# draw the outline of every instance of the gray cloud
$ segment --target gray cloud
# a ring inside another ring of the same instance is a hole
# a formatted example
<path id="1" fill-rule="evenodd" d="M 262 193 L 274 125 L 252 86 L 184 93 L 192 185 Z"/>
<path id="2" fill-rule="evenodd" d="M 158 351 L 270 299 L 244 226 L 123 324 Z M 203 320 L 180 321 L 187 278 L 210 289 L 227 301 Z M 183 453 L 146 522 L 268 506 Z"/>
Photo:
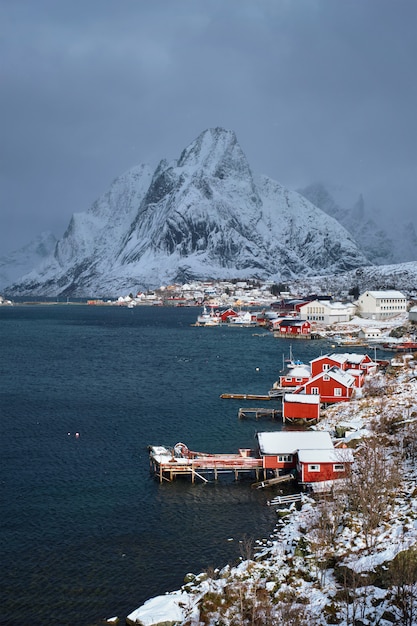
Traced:
<path id="1" fill-rule="evenodd" d="M 0 114 L 2 119 L 0 254 L 23 244 L 46 228 L 61 236 L 73 212 L 84 211 L 117 175 L 141 161 L 156 165 L 160 158 L 173 158 L 206 127 L 221 126 L 235 130 L 254 172 L 268 175 L 293 188 L 321 179 L 344 185 L 364 193 L 368 206 L 397 215 L 413 216 L 416 192 L 417 130 L 416 32 L 417 4 L 412 0 L 353 0 L 344 3 L 331 0 L 210 0 L 160 0 L 150 3 L 131 0 L 86 0 L 82 3 L 22 0 L 14 4 L 6 0 L 0 1 L 0 21 L 2 25 Z"/>

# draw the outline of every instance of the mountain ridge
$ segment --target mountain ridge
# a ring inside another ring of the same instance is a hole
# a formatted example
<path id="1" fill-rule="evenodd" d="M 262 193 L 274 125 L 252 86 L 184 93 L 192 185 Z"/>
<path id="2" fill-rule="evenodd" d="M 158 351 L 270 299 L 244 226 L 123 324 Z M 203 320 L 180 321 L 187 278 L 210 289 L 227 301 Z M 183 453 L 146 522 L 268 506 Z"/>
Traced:
<path id="1" fill-rule="evenodd" d="M 155 170 L 144 164 L 134 167 L 115 179 L 108 190 L 98 198 L 88 210 L 82 213 L 74 213 L 62 238 L 57 242 L 53 253 L 32 271 L 8 287 L 7 293 L 20 296 L 37 294 L 87 297 L 102 294 L 116 295 L 127 290 L 156 288 L 161 285 L 195 279 L 246 278 L 281 280 L 323 274 L 335 274 L 370 264 L 369 260 L 343 225 L 298 193 L 265 176 L 255 177 L 233 131 L 217 128 L 205 130 L 182 151 L 177 160 L 161 160 Z"/>

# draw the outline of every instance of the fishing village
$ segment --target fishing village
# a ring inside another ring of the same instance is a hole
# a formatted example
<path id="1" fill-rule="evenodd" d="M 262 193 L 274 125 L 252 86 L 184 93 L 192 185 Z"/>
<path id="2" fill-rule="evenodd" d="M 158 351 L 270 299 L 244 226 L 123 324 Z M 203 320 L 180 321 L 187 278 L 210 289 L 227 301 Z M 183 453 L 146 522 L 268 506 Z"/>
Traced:
<path id="1" fill-rule="evenodd" d="M 236 480 L 241 476 L 254 476 L 253 487 L 264 488 L 291 480 L 304 490 L 329 490 L 335 481 L 346 479 L 354 457 L 341 437 L 331 438 L 329 434 L 312 430 L 317 426 L 324 410 L 329 406 L 340 403 L 348 403 L 354 398 L 360 398 L 370 379 L 390 365 L 390 359 L 376 357 L 377 347 L 382 350 L 390 341 L 381 340 L 382 332 L 377 326 L 375 318 L 385 321 L 405 314 L 407 303 L 405 296 L 397 291 L 382 292 L 366 292 L 360 297 L 363 329 L 361 334 L 367 337 L 367 342 L 358 337 L 354 343 L 351 332 L 345 342 L 337 335 L 329 335 L 329 346 L 332 350 L 325 354 L 318 355 L 307 363 L 294 358 L 291 339 L 313 339 L 323 335 L 323 330 L 335 313 L 338 328 L 352 319 L 358 308 L 351 303 L 334 303 L 328 300 L 283 300 L 275 310 L 258 312 L 246 311 L 242 314 L 229 307 L 223 311 L 205 305 L 201 314 L 197 317 L 196 326 L 213 327 L 236 325 L 248 327 L 260 326 L 289 341 L 288 357 L 282 356 L 283 366 L 279 377 L 265 393 L 255 394 L 225 392 L 220 395 L 222 399 L 270 402 L 278 404 L 278 408 L 242 407 L 238 408 L 238 419 L 247 419 L 253 417 L 257 420 L 267 418 L 282 422 L 279 432 L 256 432 L 257 445 L 253 449 L 241 448 L 236 452 L 225 454 L 192 451 L 182 441 L 172 446 L 149 445 L 150 468 L 160 482 L 171 481 L 180 476 L 188 476 L 194 484 L 196 480 L 207 482 L 211 479 L 217 480 L 221 474 L 233 473 Z M 408 353 L 416 349 L 417 343 L 409 335 L 407 339 L 389 344 L 391 349 L 397 344 L 399 354 L 408 343 Z M 374 358 L 358 349 L 373 346 Z M 355 347 L 355 352 L 335 352 L 336 344 L 340 350 Z M 372 326 L 365 326 L 368 319 L 372 319 Z M 378 343 L 368 341 L 378 336 Z"/>
<path id="2" fill-rule="evenodd" d="M 338 351 L 330 339 L 329 350 L 304 363 L 295 359 L 290 348 L 283 360 L 285 366 L 269 390 L 260 390 L 259 395 L 226 391 L 220 395 L 228 407 L 228 401 L 241 400 L 236 419 L 254 419 L 259 425 L 265 419 L 277 425 L 276 430 L 258 430 L 254 449 L 243 448 L 232 454 L 216 454 L 191 451 L 185 444 L 149 446 L 150 467 L 156 479 L 165 483 L 185 476 L 194 483 L 216 480 L 225 472 L 237 479 L 250 480 L 251 488 L 267 490 L 269 506 L 277 511 L 277 527 L 268 539 L 260 539 L 244 552 L 239 563 L 218 570 L 186 575 L 182 588 L 151 599 L 127 616 L 127 624 L 146 626 L 169 623 L 177 626 L 189 624 L 244 623 L 249 612 L 254 624 L 284 624 L 324 626 L 328 624 L 389 626 L 416 623 L 417 501 L 417 353 L 412 349 L 395 351 L 391 356 L 378 348 L 366 351 L 362 345 Z M 391 317 L 392 327 L 408 325 L 405 314 Z M 242 406 L 244 402 L 256 402 L 257 406 Z M 266 409 L 264 404 L 281 407 Z"/>

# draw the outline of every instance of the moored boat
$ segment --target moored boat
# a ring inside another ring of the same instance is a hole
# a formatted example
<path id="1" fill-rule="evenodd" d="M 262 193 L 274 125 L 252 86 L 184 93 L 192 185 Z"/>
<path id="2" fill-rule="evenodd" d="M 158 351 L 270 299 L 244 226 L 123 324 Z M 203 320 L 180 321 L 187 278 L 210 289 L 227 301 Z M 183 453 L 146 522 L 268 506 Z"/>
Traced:
<path id="1" fill-rule="evenodd" d="M 195 326 L 219 326 L 222 320 L 219 314 L 212 308 L 209 311 L 205 305 L 202 312 L 197 318 Z"/>

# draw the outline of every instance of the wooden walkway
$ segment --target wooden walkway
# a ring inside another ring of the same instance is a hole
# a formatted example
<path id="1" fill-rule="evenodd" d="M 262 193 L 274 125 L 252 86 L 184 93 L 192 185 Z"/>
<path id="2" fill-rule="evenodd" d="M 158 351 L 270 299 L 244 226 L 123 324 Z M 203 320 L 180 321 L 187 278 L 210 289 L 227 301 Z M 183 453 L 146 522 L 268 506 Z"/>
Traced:
<path id="1" fill-rule="evenodd" d="M 269 506 L 284 505 L 291 504 L 296 502 L 300 502 L 302 499 L 302 494 L 300 493 L 295 493 L 297 494 L 293 494 L 282 496 L 278 496 L 274 498 L 270 501 L 268 503 Z"/>
<path id="2" fill-rule="evenodd" d="M 238 454 L 213 454 L 192 452 L 187 449 L 184 454 L 176 455 L 171 449 L 159 446 L 153 446 L 149 447 L 150 455 L 150 465 L 155 475 L 159 477 L 160 482 L 166 481 L 171 482 L 180 475 L 191 477 L 192 484 L 198 479 L 208 483 L 207 475 L 217 480 L 220 474 L 229 473 L 234 473 L 236 481 L 241 473 L 254 473 L 257 479 L 263 469 L 263 458 L 251 456 L 251 450 L 245 449 L 240 450 Z"/>
<path id="3" fill-rule="evenodd" d="M 275 419 L 282 416 L 282 411 L 277 409 L 259 408 L 239 408 L 238 414 L 238 418 L 241 419 L 247 418 L 254 415 L 257 420 L 263 417 L 270 417 L 271 419 Z"/>
<path id="4" fill-rule="evenodd" d="M 288 482 L 295 479 L 294 474 L 287 474 L 275 477 L 251 484 L 252 488 L 261 489 L 270 487 L 281 483 Z"/>

